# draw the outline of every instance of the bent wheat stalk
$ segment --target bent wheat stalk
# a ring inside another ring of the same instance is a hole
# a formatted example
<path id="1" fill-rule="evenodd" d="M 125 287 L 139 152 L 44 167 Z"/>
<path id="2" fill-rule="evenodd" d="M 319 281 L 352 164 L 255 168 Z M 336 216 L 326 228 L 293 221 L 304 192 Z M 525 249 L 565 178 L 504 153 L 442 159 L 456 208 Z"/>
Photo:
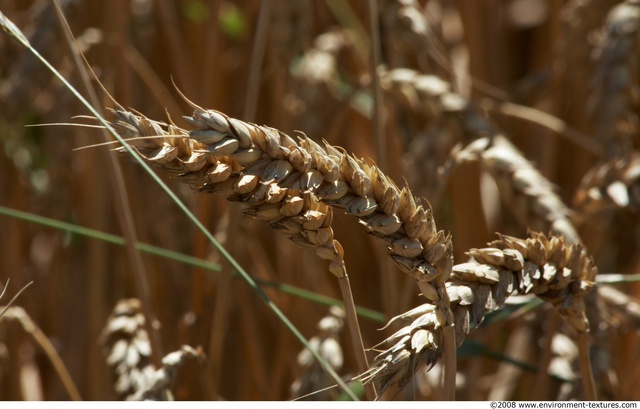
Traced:
<path id="1" fill-rule="evenodd" d="M 597 270 L 594 263 L 580 244 L 571 244 L 562 236 L 547 236 L 533 231 L 528 239 L 519 239 L 502 235 L 487 248 L 470 250 L 468 254 L 473 257 L 473 262 L 454 265 L 452 275 L 446 286 L 453 313 L 457 344 L 461 344 L 467 333 L 481 323 L 487 313 L 500 307 L 511 294 L 534 294 L 553 305 L 583 339 L 590 330 L 585 310 L 584 297 L 593 287 Z M 390 320 L 388 326 L 396 322 L 409 323 L 383 342 L 392 346 L 377 355 L 370 371 L 359 379 L 365 382 L 380 381 L 382 393 L 392 387 L 405 387 L 422 361 L 431 367 L 440 359 L 442 353 L 443 329 L 437 317 L 438 313 L 433 305 L 425 304 Z M 592 378 L 583 375 L 585 386 L 585 393 L 588 398 L 595 398 Z M 585 366 L 582 374 L 590 374 L 588 353 L 580 363 Z"/>
<path id="2" fill-rule="evenodd" d="M 386 242 L 391 256 L 402 271 L 415 278 L 423 294 L 434 307 L 439 324 L 443 330 L 450 370 L 455 370 L 455 342 L 452 325 L 453 321 L 444 284 L 449 277 L 453 263 L 451 238 L 442 231 L 437 231 L 429 203 L 421 204 L 406 187 L 401 189 L 375 166 L 349 155 L 341 149 L 324 142 L 322 146 L 304 135 L 296 140 L 280 131 L 230 118 L 222 113 L 193 105 L 194 115 L 184 118 L 196 128 L 188 132 L 171 123 L 164 124 L 127 111 L 119 107 L 112 111 L 116 118 L 111 125 L 123 138 L 136 138 L 130 144 L 146 161 L 167 172 L 201 192 L 222 194 L 232 201 L 241 202 L 247 215 L 263 220 L 301 246 L 314 249 L 319 257 L 329 261 L 329 271 L 340 278 L 346 276 L 342 245 L 334 239 L 331 227 L 332 207 L 344 209 L 346 213 L 357 217 L 367 232 Z"/>

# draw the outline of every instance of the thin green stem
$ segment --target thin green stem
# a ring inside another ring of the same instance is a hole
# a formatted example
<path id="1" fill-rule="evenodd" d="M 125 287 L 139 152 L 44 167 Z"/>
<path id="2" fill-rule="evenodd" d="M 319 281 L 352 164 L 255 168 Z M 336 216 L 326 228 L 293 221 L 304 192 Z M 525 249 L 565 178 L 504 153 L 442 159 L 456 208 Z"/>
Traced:
<path id="1" fill-rule="evenodd" d="M 119 236 L 61 221 L 6 207 L 0 205 L 0 215 L 7 216 L 74 234 L 99 240 L 116 245 L 123 246 L 126 240 Z M 141 242 L 136 242 L 136 248 L 142 252 L 213 272 L 220 272 L 222 268 L 219 264 L 171 250 Z M 255 282 L 262 287 L 268 287 L 289 295 L 308 300 L 317 304 L 345 308 L 343 302 L 337 299 L 319 294 L 302 288 L 287 284 L 254 278 Z M 386 323 L 387 317 L 380 312 L 360 306 L 355 306 L 356 312 L 361 317 L 382 324 Z M 237 278 L 238 274 L 234 272 L 233 276 Z"/>

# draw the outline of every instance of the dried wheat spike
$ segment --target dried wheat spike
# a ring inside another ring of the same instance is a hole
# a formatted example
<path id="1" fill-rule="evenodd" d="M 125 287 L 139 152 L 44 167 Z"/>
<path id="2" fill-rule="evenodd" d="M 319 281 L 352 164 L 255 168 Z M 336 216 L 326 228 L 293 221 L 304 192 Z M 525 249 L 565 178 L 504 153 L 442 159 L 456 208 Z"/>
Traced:
<path id="1" fill-rule="evenodd" d="M 451 162 L 446 165 L 448 169 L 463 162 L 478 161 L 485 167 L 496 180 L 502 198 L 516 214 L 522 224 L 536 231 L 552 231 L 557 234 L 563 234 L 570 242 L 577 242 L 579 237 L 569 217 L 571 212 L 556 193 L 553 185 L 502 135 L 497 131 L 492 123 L 477 112 L 472 103 L 452 91 L 449 83 L 434 75 L 423 75 L 408 69 L 395 69 L 382 74 L 382 86 L 404 105 L 415 111 L 422 112 L 433 122 L 439 123 L 457 136 L 458 140 L 471 141 L 462 149 L 455 151 Z"/>
<path id="2" fill-rule="evenodd" d="M 177 368 L 183 363 L 186 358 L 196 358 L 201 362 L 204 358 L 202 351 L 183 345 L 180 350 L 166 355 L 162 360 L 163 367 L 156 369 L 151 362 L 151 345 L 147 333 L 144 328 L 145 318 L 141 310 L 141 302 L 137 299 L 124 299 L 119 301 L 112 312 L 102 333 L 101 341 L 108 366 L 114 371 L 115 379 L 115 391 L 120 399 L 129 400 L 165 400 L 170 396 L 170 388 L 173 382 Z"/>
<path id="3" fill-rule="evenodd" d="M 298 364 L 304 371 L 291 385 L 291 396 L 293 400 L 311 393 L 310 400 L 333 400 L 337 397 L 334 390 L 326 390 L 321 393 L 314 393 L 322 390 L 331 385 L 335 382 L 315 359 L 309 350 L 303 349 L 298 355 L 297 360 Z M 322 318 L 317 325 L 319 332 L 308 341 L 311 346 L 334 370 L 339 371 L 343 364 L 343 354 L 340 344 L 339 335 L 344 324 L 345 316 L 344 310 L 335 306 L 330 308 L 329 314 Z"/>
<path id="4" fill-rule="evenodd" d="M 630 150 L 634 145 L 633 139 L 637 133 L 638 116 L 633 107 L 637 102 L 637 95 L 633 95 L 632 89 L 638 84 L 638 72 L 637 53 L 640 49 L 638 45 L 638 34 L 640 26 L 640 0 L 628 0 L 615 6 L 608 14 L 603 33 L 603 37 L 599 46 L 594 53 L 594 58 L 597 65 L 595 75 L 593 79 L 593 99 L 591 103 L 591 110 L 594 121 L 594 134 L 607 150 L 609 157 L 615 157 Z"/>
<path id="5" fill-rule="evenodd" d="M 459 346 L 467 333 L 481 323 L 486 313 L 500 307 L 511 294 L 534 294 L 555 306 L 577 332 L 587 332 L 589 328 L 585 313 L 584 296 L 593 288 L 596 272 L 595 264 L 580 244 L 571 244 L 562 236 L 547 236 L 533 231 L 528 239 L 520 239 L 502 235 L 485 249 L 473 249 L 468 253 L 474 261 L 454 266 L 452 275 L 446 286 L 453 313 L 456 332 L 456 340 Z M 442 330 L 436 311 L 432 305 L 424 304 L 391 320 L 388 325 L 398 321 L 410 323 L 383 342 L 392 346 L 377 356 L 369 372 L 360 378 L 365 382 L 380 381 L 382 394 L 388 388 L 395 385 L 402 387 L 408 383 L 421 361 L 431 368 L 442 354 Z"/>
<path id="6" fill-rule="evenodd" d="M 640 327 L 640 300 L 632 297 L 610 286 L 598 286 L 598 294 L 606 307 L 605 314 L 608 315 L 607 322 L 614 324 L 617 327 L 621 327 L 625 329 L 636 330 Z"/>
<path id="7" fill-rule="evenodd" d="M 229 200 L 242 202 L 247 207 L 246 214 L 265 220 L 298 244 L 316 249 L 318 256 L 330 260 L 330 271 L 339 277 L 344 275 L 343 250 L 333 237 L 330 206 L 344 209 L 346 213 L 357 217 L 367 232 L 387 242 L 391 256 L 401 270 L 417 279 L 425 296 L 443 312 L 443 325 L 451 324 L 444 286 L 453 264 L 451 239 L 442 231 L 437 231 L 429 203 L 422 204 L 406 187 L 401 189 L 377 168 L 325 142 L 321 145 L 306 136 L 295 139 L 275 129 L 243 122 L 213 110 L 206 110 L 194 105 L 194 115 L 185 118 L 196 128 L 188 132 L 170 124 L 164 129 L 162 124 L 120 109 L 114 111 L 117 118 L 112 125 L 124 138 L 161 135 L 161 138 L 135 139 L 130 142 L 148 162 L 168 172 L 202 192 L 224 194 Z"/>
<path id="8" fill-rule="evenodd" d="M 614 208 L 627 209 L 636 212 L 640 212 L 640 153 L 635 150 L 620 157 L 612 159 L 593 168 L 584 176 L 574 198 L 574 206 L 582 216 L 587 217 L 601 211 Z"/>
<path id="9" fill-rule="evenodd" d="M 438 40 L 425 14 L 423 8 L 417 0 L 388 0 L 383 2 L 381 9 L 386 28 L 390 33 L 394 34 L 388 37 L 396 51 L 393 56 L 397 58 L 403 55 L 409 58 L 419 58 L 424 65 L 424 69 L 432 72 L 439 67 L 439 63 L 433 56 L 443 52 L 438 49 Z M 396 65 L 404 66 L 408 66 L 407 61 L 395 61 Z M 415 53 L 417 49 L 429 51 L 427 52 Z"/>
<path id="10" fill-rule="evenodd" d="M 554 185 L 547 179 L 504 137 L 499 134 L 489 138 L 479 138 L 454 154 L 454 161 L 458 163 L 469 161 L 479 161 L 484 168 L 493 176 L 498 186 L 501 197 L 507 203 L 522 224 L 535 231 L 551 231 L 558 235 L 563 235 L 568 242 L 575 243 L 579 241 L 579 236 L 570 218 L 571 212 L 556 193 Z"/>
<path id="11" fill-rule="evenodd" d="M 114 389 L 120 399 L 129 399 L 135 395 L 137 391 L 141 390 L 155 370 L 150 358 L 151 354 L 151 345 L 147 333 L 144 328 L 145 318 L 141 311 L 140 301 L 136 299 L 125 299 L 119 301 L 109 318 L 102 334 L 101 341 L 106 358 L 107 365 L 113 370 L 115 379 Z"/>
<path id="12" fill-rule="evenodd" d="M 380 72 L 381 84 L 382 88 L 399 104 L 414 112 L 421 117 L 426 117 L 430 126 L 436 124 L 447 129 L 455 135 L 458 140 L 462 139 L 468 141 L 496 133 L 494 125 L 478 112 L 474 105 L 459 94 L 453 91 L 450 83 L 435 75 L 426 75 L 414 70 L 403 68 Z"/>
<path id="13" fill-rule="evenodd" d="M 180 350 L 169 353 L 162 360 L 162 367 L 154 371 L 146 380 L 142 387 L 135 392 L 128 400 L 139 401 L 155 401 L 166 400 L 167 393 L 173 385 L 176 377 L 177 371 L 187 360 L 194 359 L 202 364 L 205 358 L 203 351 L 199 348 L 195 349 L 187 345 L 183 345 Z"/>
<path id="14" fill-rule="evenodd" d="M 279 146 L 281 136 L 285 144 L 295 144 L 293 139 L 270 128 L 268 134 L 261 132 L 260 146 L 251 139 L 250 129 L 254 126 L 224 116 L 218 112 L 201 110 L 187 119 L 199 128 L 190 132 L 180 129 L 172 124 L 167 125 L 121 110 L 114 110 L 117 119 L 111 124 L 124 137 L 133 138 L 146 136 L 155 138 L 134 140 L 130 143 L 146 161 L 200 191 L 224 195 L 231 201 L 242 202 L 244 214 L 264 221 L 302 247 L 313 248 L 320 257 L 330 262 L 329 270 L 338 277 L 343 277 L 346 273 L 341 245 L 333 236 L 331 225 L 333 215 L 331 207 L 317 200 L 311 188 L 319 186 L 323 179 L 319 171 L 305 168 L 303 153 L 297 151 L 291 154 L 291 162 L 284 153 L 290 148 Z M 263 148 L 270 152 L 271 157 L 263 153 Z"/>

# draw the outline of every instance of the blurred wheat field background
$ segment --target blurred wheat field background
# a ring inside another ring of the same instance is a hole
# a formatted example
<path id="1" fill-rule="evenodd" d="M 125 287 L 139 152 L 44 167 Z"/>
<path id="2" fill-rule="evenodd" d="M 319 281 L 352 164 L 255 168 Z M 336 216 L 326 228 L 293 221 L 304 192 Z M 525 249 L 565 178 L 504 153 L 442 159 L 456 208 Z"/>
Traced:
<path id="1" fill-rule="evenodd" d="M 231 117 L 340 147 L 369 163 L 431 204 L 438 229 L 451 234 L 455 264 L 468 262 L 470 249 L 485 248 L 499 233 L 525 239 L 529 230 L 563 235 L 568 243 L 582 243 L 598 267 L 598 283 L 586 308 L 591 325 L 591 360 L 598 397 L 604 400 L 637 400 L 640 310 L 637 280 L 639 235 L 638 153 L 640 2 L 633 0 L 378 1 L 375 25 L 369 17 L 371 1 L 154 0 L 74 1 L 59 2 L 76 40 L 97 78 L 120 105 L 151 118 L 188 128 L 193 109 L 177 90 L 199 106 L 214 109 Z M 0 284 L 8 286 L 2 305 L 33 280 L 0 321 L 0 400 L 106 400 L 136 397 L 136 379 L 169 352 L 180 351 L 179 366 L 167 361 L 173 397 L 180 400 L 287 400 L 334 384 L 292 334 L 202 234 L 139 165 L 125 155 L 117 156 L 138 241 L 165 249 L 165 258 L 142 250 L 138 265 L 121 243 L 126 235 L 111 154 L 116 145 L 89 147 L 104 142 L 99 129 L 74 126 L 30 126 L 36 124 L 86 123 L 87 109 L 25 49 L 4 34 L 0 38 L 0 232 Z M 249 274 L 306 338 L 325 346 L 320 352 L 346 381 L 360 374 L 340 308 L 341 289 L 327 262 L 252 217 L 222 196 L 199 193 L 165 172 L 157 173 Z M 551 306 L 521 295 L 509 299 L 466 336 L 457 353 L 455 388 L 459 400 L 583 400 L 575 332 Z M 387 321 L 425 302 L 413 279 L 392 262 L 386 246 L 341 210 L 335 210 L 331 226 L 342 247 L 355 303 L 361 308 L 360 331 L 365 349 L 374 347 L 399 330 Z M 51 0 L 5 0 L 0 9 L 74 86 L 82 90 L 81 76 Z M 442 364 L 430 369 L 422 364 L 406 385 L 382 398 L 402 400 L 442 400 L 445 396 L 441 386 Z M 128 360 L 114 377 L 114 351 L 126 344 Z M 150 309 L 146 310 L 136 281 L 140 275 L 148 278 Z M 344 392 L 336 388 L 309 397 L 326 400 L 345 399 Z M 115 104 L 99 90 L 101 109 Z M 71 225 L 112 235 L 91 236 Z M 366 353 L 371 364 L 378 353 Z M 148 333 L 154 319 L 160 326 Z"/>

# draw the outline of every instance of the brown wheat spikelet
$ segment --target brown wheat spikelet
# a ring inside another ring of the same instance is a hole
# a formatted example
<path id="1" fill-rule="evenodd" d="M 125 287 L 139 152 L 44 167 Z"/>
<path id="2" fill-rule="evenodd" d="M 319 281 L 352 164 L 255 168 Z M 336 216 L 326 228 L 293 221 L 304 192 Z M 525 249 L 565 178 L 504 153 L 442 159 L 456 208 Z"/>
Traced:
<path id="1" fill-rule="evenodd" d="M 638 183 L 640 179 L 640 152 L 632 151 L 623 155 L 598 164 L 585 174 L 574 196 L 574 205 L 582 217 L 587 217 L 601 211 L 614 208 L 627 209 L 636 212 L 640 211 L 640 193 Z"/>
<path id="2" fill-rule="evenodd" d="M 580 241 L 579 236 L 570 217 L 572 213 L 557 194 L 554 185 L 537 170 L 504 136 L 498 134 L 491 137 L 481 138 L 474 141 L 462 149 L 454 153 L 454 161 L 459 163 L 467 161 L 478 161 L 494 178 L 498 186 L 503 201 L 509 205 L 521 224 L 533 230 L 540 231 L 551 231 L 555 234 L 563 235 L 568 242 L 573 243 Z"/>
<path id="3" fill-rule="evenodd" d="M 171 396 L 170 388 L 175 380 L 177 368 L 183 364 L 185 360 L 194 358 L 201 362 L 205 359 L 201 350 L 186 345 L 162 358 L 162 367 L 156 368 L 150 360 L 151 346 L 148 335 L 144 327 L 145 318 L 141 309 L 141 302 L 137 299 L 124 299 L 119 301 L 114 308 L 102 333 L 101 341 L 108 365 L 113 371 L 115 379 L 114 389 L 120 399 L 129 400 L 168 400 Z"/>
<path id="4" fill-rule="evenodd" d="M 103 331 L 101 341 L 108 366 L 112 368 L 115 379 L 114 388 L 116 393 L 120 399 L 130 399 L 141 389 L 154 372 L 154 367 L 151 361 L 151 346 L 149 338 L 144 326 L 145 317 L 142 313 L 140 301 L 136 299 L 125 299 L 119 301 L 113 310 Z"/>
<path id="5" fill-rule="evenodd" d="M 556 193 L 553 185 L 498 131 L 493 123 L 480 114 L 472 103 L 453 91 L 450 83 L 432 75 L 424 75 L 410 69 L 394 69 L 383 74 L 383 86 L 395 99 L 415 112 L 423 113 L 433 123 L 437 123 L 440 128 L 449 131 L 452 140 L 463 141 L 465 148 L 453 150 L 452 160 L 444 166 L 446 172 L 451 171 L 452 167 L 465 162 L 478 161 L 496 180 L 503 201 L 509 204 L 521 224 L 535 231 L 551 231 L 563 235 L 572 242 L 577 242 L 579 237 L 570 218 L 571 212 Z"/>
<path id="6" fill-rule="evenodd" d="M 388 0 L 383 2 L 382 13 L 386 29 L 393 33 L 389 38 L 390 45 L 398 50 L 393 54 L 395 58 L 394 65 L 405 66 L 410 66 L 412 62 L 400 60 L 418 58 L 417 62 L 425 71 L 432 72 L 436 71 L 444 57 L 439 54 L 443 52 L 437 48 L 439 44 L 432 27 L 418 1 L 414 0 Z M 428 52 L 415 53 L 415 49 L 425 50 Z"/>
<path id="7" fill-rule="evenodd" d="M 467 333 L 481 323 L 486 313 L 499 308 L 511 294 L 534 294 L 553 305 L 575 330 L 582 333 L 589 331 L 584 302 L 584 297 L 593 288 L 596 272 L 595 264 L 580 244 L 571 244 L 562 236 L 547 236 L 533 231 L 526 240 L 502 235 L 487 248 L 470 250 L 468 254 L 473 257 L 473 261 L 454 266 L 452 275 L 446 286 L 454 316 L 457 344 L 461 344 Z M 377 381 L 381 382 L 381 392 L 394 385 L 401 387 L 407 385 L 421 361 L 431 367 L 440 359 L 442 344 L 442 330 L 437 317 L 437 312 L 432 305 L 424 304 L 391 320 L 388 325 L 399 321 L 409 323 L 385 341 L 390 347 L 377 356 L 370 371 L 361 378 L 364 382 Z"/>

